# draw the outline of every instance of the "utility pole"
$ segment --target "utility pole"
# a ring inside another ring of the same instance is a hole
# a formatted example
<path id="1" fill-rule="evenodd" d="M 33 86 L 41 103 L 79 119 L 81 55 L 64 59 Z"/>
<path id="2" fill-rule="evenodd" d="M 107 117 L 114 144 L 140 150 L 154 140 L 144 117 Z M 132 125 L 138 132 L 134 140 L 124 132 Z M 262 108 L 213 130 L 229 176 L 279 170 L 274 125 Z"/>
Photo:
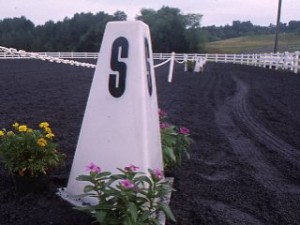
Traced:
<path id="1" fill-rule="evenodd" d="M 278 39 L 280 28 L 280 22 L 281 10 L 282 0 L 279 0 L 278 6 L 277 19 L 276 31 L 275 36 L 274 52 L 275 53 L 277 53 L 278 49 Z"/>

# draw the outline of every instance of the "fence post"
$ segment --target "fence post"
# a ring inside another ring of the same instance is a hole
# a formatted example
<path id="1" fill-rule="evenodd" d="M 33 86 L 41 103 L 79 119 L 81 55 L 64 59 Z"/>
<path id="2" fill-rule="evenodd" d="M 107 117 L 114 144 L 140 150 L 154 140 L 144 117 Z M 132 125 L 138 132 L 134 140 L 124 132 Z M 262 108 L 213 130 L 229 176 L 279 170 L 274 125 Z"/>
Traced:
<path id="1" fill-rule="evenodd" d="M 279 67 L 280 57 L 279 52 L 277 52 L 275 57 L 276 59 L 276 63 L 275 68 L 277 71 Z"/>
<path id="2" fill-rule="evenodd" d="M 300 52 L 296 51 L 294 57 L 294 73 L 298 73 L 299 58 L 299 53 Z"/>
<path id="3" fill-rule="evenodd" d="M 184 54 L 184 61 L 185 67 L 184 65 L 184 70 L 186 73 L 188 68 L 187 67 L 188 62 L 187 64 L 188 60 L 188 55 L 186 54 Z"/>
<path id="4" fill-rule="evenodd" d="M 263 56 L 263 66 L 265 69 L 266 65 L 266 53 L 264 53 Z"/>
<path id="5" fill-rule="evenodd" d="M 262 67 L 263 61 L 263 54 L 258 54 L 258 66 L 261 67 Z"/>
<path id="6" fill-rule="evenodd" d="M 274 63 L 275 53 L 270 53 L 269 56 L 269 69 L 272 69 L 272 67 Z"/>
<path id="7" fill-rule="evenodd" d="M 175 52 L 172 52 L 171 54 L 171 58 L 168 77 L 168 82 L 172 82 L 174 67 L 175 56 Z"/>

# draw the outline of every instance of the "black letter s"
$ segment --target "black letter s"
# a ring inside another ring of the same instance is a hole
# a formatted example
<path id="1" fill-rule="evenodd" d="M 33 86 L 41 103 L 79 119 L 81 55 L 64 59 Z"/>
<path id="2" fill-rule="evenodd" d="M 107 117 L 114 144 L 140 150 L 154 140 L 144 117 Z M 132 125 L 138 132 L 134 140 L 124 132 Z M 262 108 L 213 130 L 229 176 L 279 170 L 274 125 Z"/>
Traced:
<path id="1" fill-rule="evenodd" d="M 121 97 L 124 93 L 125 92 L 126 80 L 127 67 L 126 63 L 118 61 L 120 55 L 120 58 L 127 58 L 128 54 L 129 44 L 127 39 L 123 37 L 119 37 L 113 42 L 112 49 L 111 60 L 110 65 L 111 63 L 111 69 L 117 73 L 111 74 L 109 76 L 109 91 L 113 97 Z"/>

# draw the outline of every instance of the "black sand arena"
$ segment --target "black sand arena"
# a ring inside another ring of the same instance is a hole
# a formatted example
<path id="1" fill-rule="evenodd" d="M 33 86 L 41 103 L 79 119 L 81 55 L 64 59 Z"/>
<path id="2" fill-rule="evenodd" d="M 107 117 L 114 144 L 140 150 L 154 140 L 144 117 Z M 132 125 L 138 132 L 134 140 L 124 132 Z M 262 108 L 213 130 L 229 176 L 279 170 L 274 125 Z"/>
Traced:
<path id="1" fill-rule="evenodd" d="M 169 113 L 169 121 L 175 124 L 188 127 L 192 132 L 192 137 L 195 141 L 190 151 L 191 160 L 185 159 L 183 165 L 174 172 L 176 192 L 172 193 L 171 206 L 177 219 L 177 225 L 247 225 L 300 225 L 300 75 L 260 68 L 226 64 L 207 64 L 204 73 L 184 73 L 182 65 L 176 65 L 173 83 L 167 83 L 168 66 L 156 69 L 159 107 Z M 0 163 L 0 225 L 91 225 L 92 219 L 86 214 L 72 209 L 70 205 L 55 195 L 56 188 L 66 185 L 78 137 L 90 86 L 94 70 L 90 69 L 33 60 L 0 60 L 0 128 L 10 126 L 15 120 L 35 127 L 40 121 L 48 121 L 52 126 L 61 150 L 67 154 L 66 167 L 52 175 L 50 189 L 41 194 L 31 194 L 19 199 L 14 193 L 13 182 Z"/>

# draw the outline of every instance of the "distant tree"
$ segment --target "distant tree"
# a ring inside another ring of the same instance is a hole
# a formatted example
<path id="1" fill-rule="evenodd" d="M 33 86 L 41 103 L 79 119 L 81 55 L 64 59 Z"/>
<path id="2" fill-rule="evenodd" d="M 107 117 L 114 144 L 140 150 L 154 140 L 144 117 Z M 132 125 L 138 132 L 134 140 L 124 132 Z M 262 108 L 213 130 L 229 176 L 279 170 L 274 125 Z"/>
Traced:
<path id="1" fill-rule="evenodd" d="M 127 20 L 127 16 L 125 12 L 121 11 L 120 12 L 119 10 L 115 12 L 113 16 L 114 18 L 114 20 L 119 21 L 126 21 Z"/>
<path id="2" fill-rule="evenodd" d="M 207 39 L 204 32 L 203 31 L 200 26 L 201 24 L 202 15 L 200 14 L 188 14 L 186 15 L 185 16 L 186 21 L 185 38 L 187 43 L 187 47 L 186 52 L 204 52 L 205 50 L 205 44 Z"/>
<path id="3" fill-rule="evenodd" d="M 154 51 L 159 52 L 173 52 L 171 51 L 180 52 L 185 52 L 187 49 L 187 43 L 185 38 L 186 18 L 181 13 L 179 9 L 167 7 L 163 7 L 157 11 L 150 9 L 141 9 L 141 15 L 137 16 L 136 19 L 141 20 L 148 24 L 152 33 L 152 39 Z"/>
<path id="4" fill-rule="evenodd" d="M 296 32 L 300 30 L 300 21 L 297 21 L 293 20 L 288 23 L 288 28 L 287 28 L 289 32 Z"/>
<path id="5" fill-rule="evenodd" d="M 103 36 L 106 24 L 110 21 L 126 21 L 127 15 L 122 11 L 118 10 L 112 15 L 103 12 L 99 12 L 95 14 L 89 13 L 77 13 L 71 18 L 66 18 L 62 21 L 57 22 L 49 21 L 42 25 L 36 26 L 29 20 L 24 17 L 16 18 L 7 18 L 0 21 L 0 45 L 20 49 L 31 51 L 99 51 Z M 151 32 L 153 48 L 154 52 L 201 52 L 205 51 L 205 45 L 206 41 L 215 41 L 235 37 L 249 35 L 271 34 L 275 32 L 275 27 L 272 23 L 268 26 L 262 26 L 254 25 L 249 21 L 234 20 L 231 25 L 219 26 L 211 26 L 201 27 L 202 14 L 183 14 L 178 8 L 164 7 L 158 10 L 148 9 L 142 9 L 139 16 L 135 18 L 141 20 L 149 25 Z M 300 34 L 300 21 L 293 20 L 288 23 L 280 23 L 280 31 Z"/>
<path id="6" fill-rule="evenodd" d="M 201 22 L 201 20 L 203 16 L 204 15 L 198 14 L 192 13 L 194 14 L 189 14 L 185 15 L 186 23 L 186 27 L 189 28 L 200 28 Z"/>
<path id="7" fill-rule="evenodd" d="M 242 22 L 238 20 L 232 21 L 232 25 L 218 26 L 210 26 L 202 27 L 202 28 L 205 32 L 208 39 L 208 41 L 213 41 L 225 39 L 242 36 L 253 35 L 273 34 L 275 31 L 275 25 L 271 24 L 268 26 L 262 26 L 254 25 L 249 21 Z M 280 23 L 280 31 L 283 32 L 292 32 L 293 28 L 298 27 L 296 26 L 300 27 L 297 23 L 297 21 L 296 20 L 294 24 L 292 21 L 292 30 L 290 27 L 290 22 L 288 25 L 284 23 Z"/>
<path id="8" fill-rule="evenodd" d="M 243 22 L 239 21 L 233 21 L 232 24 L 232 28 L 231 26 L 232 31 L 235 31 L 231 33 L 233 37 L 239 36 L 252 34 L 254 26 L 253 25 L 250 21 Z"/>
<path id="9" fill-rule="evenodd" d="M 37 26 L 34 31 L 34 37 L 36 37 L 32 40 L 33 42 L 33 47 L 34 51 L 54 51 L 55 45 L 53 38 L 57 36 L 57 32 L 56 25 L 53 21 L 48 21 L 43 25 Z"/>
<path id="10" fill-rule="evenodd" d="M 20 49 L 31 50 L 32 45 L 31 41 L 33 37 L 34 25 L 34 24 L 23 16 L 19 18 L 16 18 L 0 20 L 0 44 L 4 46 L 12 47 Z"/>

